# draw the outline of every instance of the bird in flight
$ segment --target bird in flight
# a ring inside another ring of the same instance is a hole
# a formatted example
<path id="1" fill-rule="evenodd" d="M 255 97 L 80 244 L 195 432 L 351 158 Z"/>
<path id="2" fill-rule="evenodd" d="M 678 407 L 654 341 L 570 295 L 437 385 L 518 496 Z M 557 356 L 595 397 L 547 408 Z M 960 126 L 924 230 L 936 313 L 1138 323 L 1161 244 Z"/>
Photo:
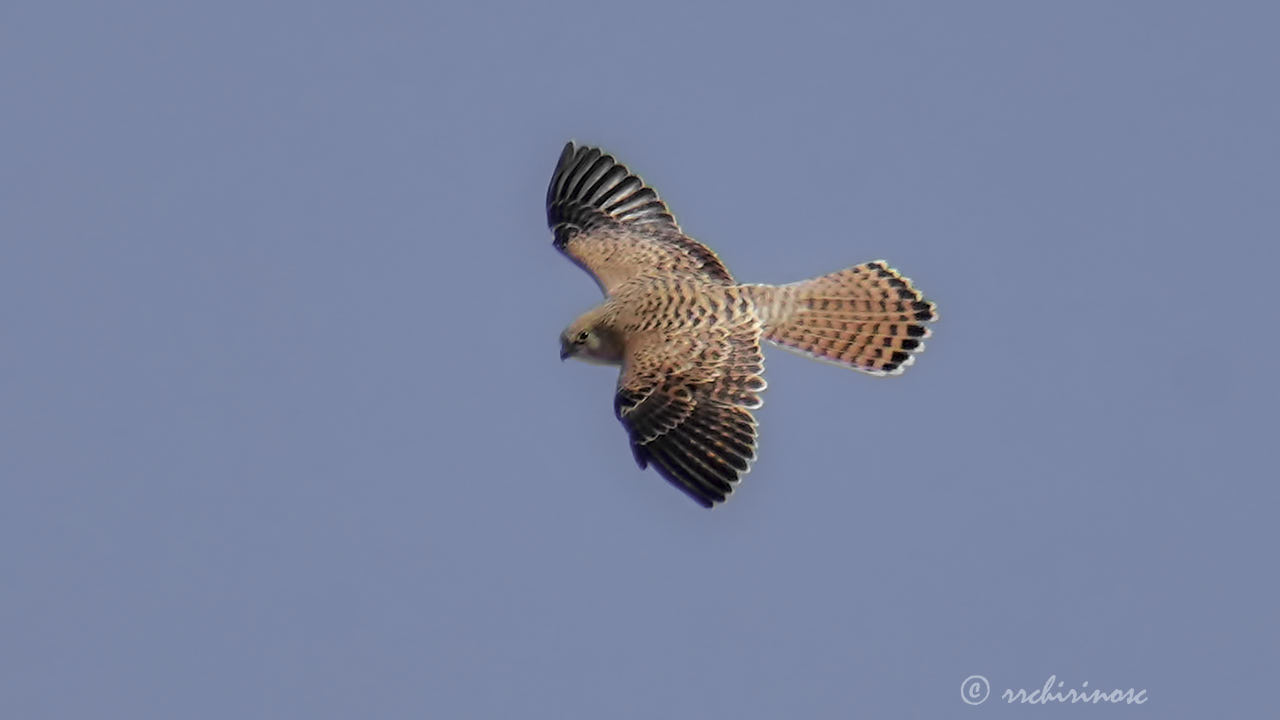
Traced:
<path id="1" fill-rule="evenodd" d="M 567 143 L 547 189 L 546 210 L 556 249 L 592 275 L 606 296 L 604 302 L 575 319 L 560 335 L 561 357 L 621 366 L 614 403 L 615 413 L 627 431 L 635 460 L 642 469 L 651 464 L 661 476 L 707 509 L 727 500 L 756 457 L 757 432 L 752 410 L 761 406 L 760 392 L 765 389 L 761 339 L 811 357 L 877 376 L 899 375 L 922 350 L 937 309 L 911 282 L 883 261 L 869 262 L 816 278 L 784 285 L 739 284 L 712 250 L 685 234 L 656 192 L 612 156 L 594 148 Z"/>

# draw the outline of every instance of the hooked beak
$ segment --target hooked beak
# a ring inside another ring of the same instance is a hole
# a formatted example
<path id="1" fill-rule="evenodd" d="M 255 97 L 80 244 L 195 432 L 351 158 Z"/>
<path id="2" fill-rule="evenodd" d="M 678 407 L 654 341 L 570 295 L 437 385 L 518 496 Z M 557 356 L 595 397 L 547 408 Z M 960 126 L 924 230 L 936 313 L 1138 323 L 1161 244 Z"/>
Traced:
<path id="1" fill-rule="evenodd" d="M 568 345 L 562 342 L 560 352 L 560 359 L 563 361 L 572 355 L 572 348 Z"/>

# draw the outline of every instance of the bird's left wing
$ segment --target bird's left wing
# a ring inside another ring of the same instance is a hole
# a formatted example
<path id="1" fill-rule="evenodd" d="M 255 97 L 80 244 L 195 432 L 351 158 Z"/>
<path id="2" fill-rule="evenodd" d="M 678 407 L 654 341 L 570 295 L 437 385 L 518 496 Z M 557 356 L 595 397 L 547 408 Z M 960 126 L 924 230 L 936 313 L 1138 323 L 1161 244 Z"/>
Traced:
<path id="1" fill-rule="evenodd" d="M 547 218 L 557 248 L 594 277 L 606 295 L 627 280 L 643 272 L 682 273 L 695 274 L 714 282 L 733 283 L 732 277 L 715 253 L 682 232 L 667 207 L 654 190 L 612 157 L 596 148 L 575 146 L 571 141 L 565 146 L 549 184 L 546 202 Z"/>

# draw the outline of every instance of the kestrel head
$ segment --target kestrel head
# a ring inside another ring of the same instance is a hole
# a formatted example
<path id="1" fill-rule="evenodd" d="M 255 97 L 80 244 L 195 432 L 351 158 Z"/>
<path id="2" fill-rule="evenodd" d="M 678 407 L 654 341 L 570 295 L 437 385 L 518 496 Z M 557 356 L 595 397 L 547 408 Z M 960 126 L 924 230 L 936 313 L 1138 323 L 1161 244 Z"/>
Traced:
<path id="1" fill-rule="evenodd" d="M 623 348 L 621 339 L 617 334 L 601 324 L 599 316 L 594 311 L 581 316 L 567 327 L 560 335 L 560 356 L 562 360 L 572 357 L 591 363 L 614 365 L 621 364 L 623 357 Z"/>

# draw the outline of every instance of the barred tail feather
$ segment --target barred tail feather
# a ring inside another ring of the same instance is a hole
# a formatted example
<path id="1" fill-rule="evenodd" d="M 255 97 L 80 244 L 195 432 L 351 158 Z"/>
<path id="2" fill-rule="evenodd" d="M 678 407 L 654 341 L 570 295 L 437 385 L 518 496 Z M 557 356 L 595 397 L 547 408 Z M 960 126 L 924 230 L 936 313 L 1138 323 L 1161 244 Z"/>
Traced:
<path id="1" fill-rule="evenodd" d="M 923 339 L 929 337 L 930 331 L 926 324 L 937 319 L 936 306 L 925 299 L 912 283 L 882 261 L 874 261 L 810 280 L 783 286 L 754 286 L 764 328 L 763 338 L 787 349 L 874 375 L 897 375 L 913 363 L 915 355 L 924 349 Z"/>

